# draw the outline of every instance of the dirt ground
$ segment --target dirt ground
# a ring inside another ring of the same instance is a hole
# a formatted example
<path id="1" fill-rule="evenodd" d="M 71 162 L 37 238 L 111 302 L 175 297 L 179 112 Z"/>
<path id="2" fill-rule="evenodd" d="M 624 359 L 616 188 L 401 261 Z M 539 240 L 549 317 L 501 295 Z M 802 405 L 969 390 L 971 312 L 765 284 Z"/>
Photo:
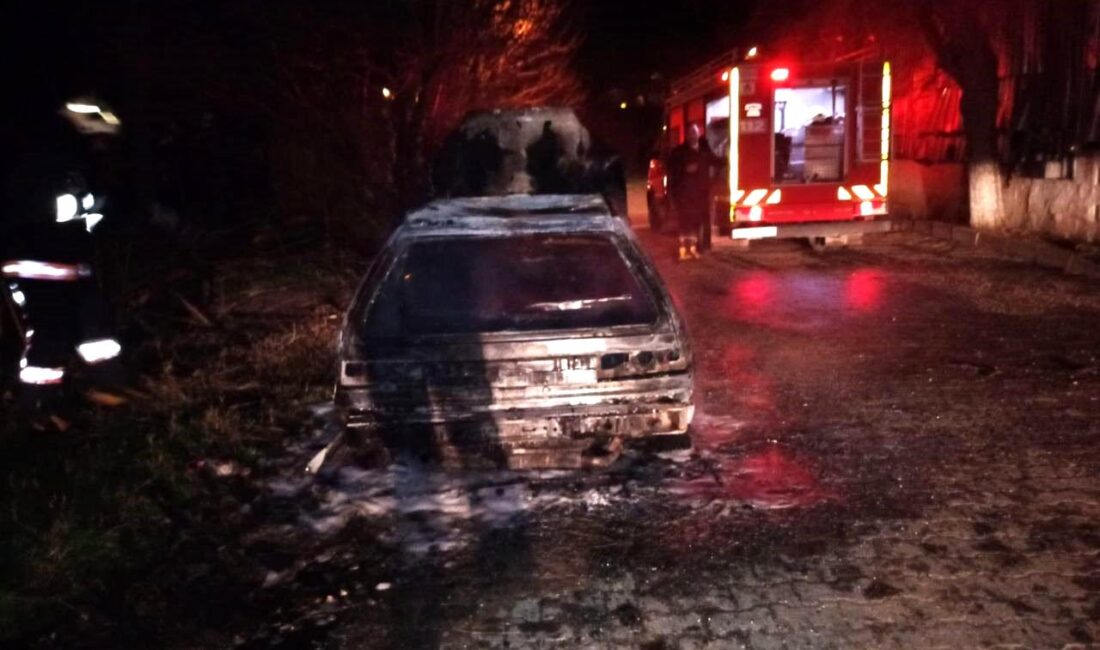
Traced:
<path id="1" fill-rule="evenodd" d="M 894 233 L 873 238 L 861 247 L 816 253 L 790 242 L 761 243 L 747 252 L 718 251 L 694 263 L 673 260 L 674 240 L 642 231 L 641 236 L 686 316 L 696 351 L 698 412 L 692 451 L 626 454 L 607 471 L 448 473 L 408 464 L 378 470 L 332 461 L 315 477 L 302 472 L 307 460 L 336 434 L 318 386 L 302 389 L 314 407 L 283 428 L 282 440 L 242 471 L 213 469 L 203 481 L 230 486 L 217 492 L 224 531 L 182 564 L 172 609 L 125 613 L 129 617 L 193 618 L 190 625 L 145 624 L 119 644 L 132 645 L 155 633 L 171 647 L 326 648 L 615 648 L 1092 647 L 1100 642 L 1100 291 L 1088 282 L 919 236 Z M 324 337 L 334 308 L 315 305 L 304 311 L 320 325 L 299 335 Z"/>
<path id="2" fill-rule="evenodd" d="M 889 234 L 860 247 L 817 254 L 792 243 L 764 243 L 745 253 L 721 251 L 693 264 L 673 261 L 671 240 L 642 234 L 686 316 L 697 352 L 699 410 L 693 452 L 627 456 L 606 473 L 441 475 L 416 467 L 369 471 L 331 466 L 316 482 L 282 476 L 271 485 L 289 521 L 267 533 L 330 540 L 320 557 L 268 575 L 272 584 L 300 583 L 302 572 L 324 575 L 330 594 L 313 596 L 327 614 L 316 637 L 332 647 L 671 648 L 1063 646 L 1100 643 L 1100 338 L 1100 292 L 1085 282 L 916 236 Z M 318 625 L 299 619 L 283 632 L 271 632 L 261 643 L 279 642 Z"/>

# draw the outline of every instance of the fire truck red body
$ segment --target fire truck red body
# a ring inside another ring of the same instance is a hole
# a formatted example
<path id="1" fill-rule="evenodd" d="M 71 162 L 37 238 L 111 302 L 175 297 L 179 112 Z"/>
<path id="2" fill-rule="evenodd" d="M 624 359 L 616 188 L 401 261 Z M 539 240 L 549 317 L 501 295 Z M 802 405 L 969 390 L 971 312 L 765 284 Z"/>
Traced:
<path id="1" fill-rule="evenodd" d="M 875 219 L 887 214 L 890 158 L 891 67 L 888 62 L 863 59 L 822 63 L 759 60 L 751 49 L 747 58 L 731 56 L 716 60 L 674 83 L 667 105 L 662 141 L 663 155 L 684 141 L 686 129 L 695 124 L 704 130 L 707 146 L 727 163 L 713 183 L 714 209 L 711 216 L 718 231 L 734 240 L 774 237 L 804 237 L 819 238 L 885 229 Z M 648 183 L 652 225 L 658 226 L 668 211 L 666 176 L 662 156 L 651 160 Z"/>

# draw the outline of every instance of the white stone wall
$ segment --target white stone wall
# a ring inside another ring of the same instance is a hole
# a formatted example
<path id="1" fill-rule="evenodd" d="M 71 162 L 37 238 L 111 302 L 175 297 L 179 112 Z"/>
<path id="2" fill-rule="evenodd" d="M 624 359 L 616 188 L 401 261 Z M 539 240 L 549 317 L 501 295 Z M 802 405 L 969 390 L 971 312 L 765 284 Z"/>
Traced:
<path id="1" fill-rule="evenodd" d="M 1100 156 L 1075 160 L 1072 179 L 1012 177 L 1004 188 L 1005 230 L 1039 233 L 1078 242 L 1100 242 Z M 966 168 L 961 164 L 945 164 L 927 165 L 905 160 L 892 162 L 891 176 L 890 213 L 894 217 L 967 223 Z M 1061 169 L 1051 166 L 1050 173 L 1060 173 Z"/>
<path id="2" fill-rule="evenodd" d="M 1005 190 L 1006 224 L 1007 228 L 1043 233 L 1074 241 L 1093 242 L 1100 240 L 1100 215 L 1097 210 L 1100 203 L 1100 157 L 1075 160 L 1073 179 L 1011 178 Z"/>

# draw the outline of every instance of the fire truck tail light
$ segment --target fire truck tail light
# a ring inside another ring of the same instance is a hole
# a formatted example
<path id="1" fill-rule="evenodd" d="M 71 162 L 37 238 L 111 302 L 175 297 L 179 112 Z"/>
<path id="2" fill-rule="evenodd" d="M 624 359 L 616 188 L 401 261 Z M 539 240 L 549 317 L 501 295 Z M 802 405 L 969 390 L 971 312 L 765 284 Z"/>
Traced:
<path id="1" fill-rule="evenodd" d="M 780 203 L 782 199 L 782 193 L 781 189 L 775 189 L 767 199 L 766 202 L 767 205 L 775 205 Z"/>
<path id="2" fill-rule="evenodd" d="M 845 187 L 842 186 L 837 188 L 837 196 L 838 200 L 843 201 L 849 201 L 853 199 L 851 192 Z"/>
<path id="3" fill-rule="evenodd" d="M 764 200 L 768 193 L 768 189 L 755 189 L 748 193 L 748 194 L 744 201 L 744 205 L 749 207 L 756 206 L 763 200 Z"/>
<path id="4" fill-rule="evenodd" d="M 852 187 L 852 192 L 862 201 L 870 201 L 875 198 L 875 195 L 869 187 L 865 185 L 856 185 Z"/>
<path id="5" fill-rule="evenodd" d="M 770 76 L 773 81 L 778 82 L 784 82 L 788 80 L 790 76 L 790 70 L 787 68 L 777 68 L 772 71 Z"/>

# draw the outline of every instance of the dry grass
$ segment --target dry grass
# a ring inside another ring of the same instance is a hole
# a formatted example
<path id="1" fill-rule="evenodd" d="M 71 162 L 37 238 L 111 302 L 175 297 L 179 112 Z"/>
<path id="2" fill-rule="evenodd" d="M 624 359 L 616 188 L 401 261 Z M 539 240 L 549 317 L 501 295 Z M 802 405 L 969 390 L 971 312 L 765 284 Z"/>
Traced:
<path id="1" fill-rule="evenodd" d="M 333 260 L 241 260 L 217 268 L 215 300 L 205 304 L 179 305 L 178 312 L 137 315 L 162 327 L 137 351 L 144 370 L 134 383 L 135 397 L 128 406 L 114 410 L 93 409 L 68 434 L 40 434 L 29 431 L 12 413 L 0 419 L 0 438 L 5 448 L 0 467 L 0 644 L 39 642 L 53 635 L 62 646 L 74 638 L 108 639 L 120 633 L 138 639 L 163 632 L 162 625 L 203 625 L 202 616 L 218 616 L 197 602 L 183 608 L 199 608 L 192 621 L 169 615 L 185 599 L 196 565 L 205 569 L 229 561 L 224 549 L 233 546 L 241 508 L 252 491 L 247 478 L 263 473 L 263 460 L 299 432 L 305 406 L 330 397 L 336 331 L 363 261 L 349 269 Z M 239 468 L 229 477 L 216 477 L 211 466 Z M 234 567 L 228 565 L 216 580 L 231 582 Z"/>

